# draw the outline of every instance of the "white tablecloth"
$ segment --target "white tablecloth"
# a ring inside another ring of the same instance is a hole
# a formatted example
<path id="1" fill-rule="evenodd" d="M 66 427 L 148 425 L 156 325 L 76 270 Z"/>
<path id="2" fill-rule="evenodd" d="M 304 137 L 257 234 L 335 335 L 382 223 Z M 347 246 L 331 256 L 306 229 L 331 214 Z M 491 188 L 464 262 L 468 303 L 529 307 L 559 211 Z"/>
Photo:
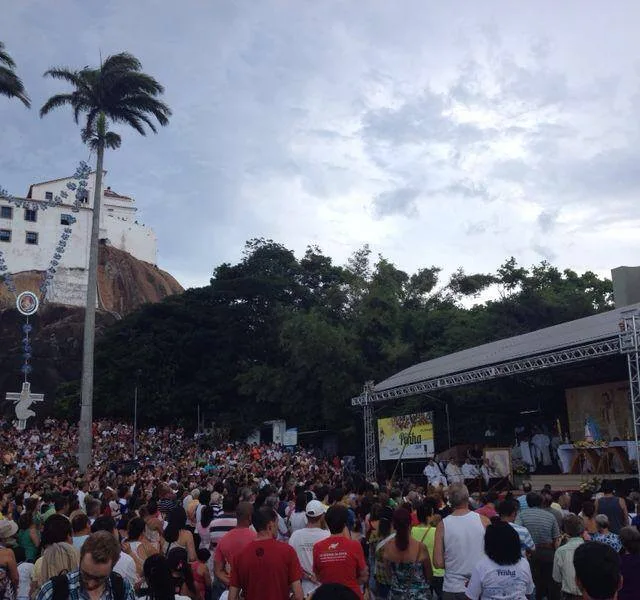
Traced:
<path id="1" fill-rule="evenodd" d="M 573 444 L 563 444 L 558 447 L 558 453 L 563 473 L 569 473 L 570 468 L 573 457 L 576 451 Z M 618 441 L 616 442 L 610 442 L 608 447 L 621 447 L 626 450 L 629 460 L 637 460 L 638 453 L 635 441 Z"/>

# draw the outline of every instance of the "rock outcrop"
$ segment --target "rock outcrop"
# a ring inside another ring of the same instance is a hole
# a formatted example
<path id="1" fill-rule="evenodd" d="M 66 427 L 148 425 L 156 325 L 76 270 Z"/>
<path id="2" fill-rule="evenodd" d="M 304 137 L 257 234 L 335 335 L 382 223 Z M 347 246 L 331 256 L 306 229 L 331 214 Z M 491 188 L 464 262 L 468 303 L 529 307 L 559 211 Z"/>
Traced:
<path id="1" fill-rule="evenodd" d="M 185 291 L 171 275 L 154 265 L 136 259 L 128 253 L 107 245 L 101 245 L 99 255 L 98 281 L 99 307 L 108 312 L 124 316 L 146 303 L 156 303 L 168 296 L 179 294 Z M 25 290 L 38 291 L 45 274 L 37 271 L 28 271 L 15 274 L 14 278 L 18 292 Z M 15 307 L 15 298 L 0 282 L 0 309 Z"/>

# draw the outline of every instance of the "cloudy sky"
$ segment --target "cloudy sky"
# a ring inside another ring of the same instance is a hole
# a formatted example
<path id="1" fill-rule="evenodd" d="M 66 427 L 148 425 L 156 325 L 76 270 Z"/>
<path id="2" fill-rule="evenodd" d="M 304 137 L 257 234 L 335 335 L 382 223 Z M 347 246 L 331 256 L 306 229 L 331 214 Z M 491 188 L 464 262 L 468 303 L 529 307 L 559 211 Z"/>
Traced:
<path id="1" fill-rule="evenodd" d="M 3 3 L 0 36 L 15 59 L 36 108 L 65 85 L 43 79 L 41 74 L 52 65 L 96 65 L 100 56 L 127 50 L 141 59 L 144 69 L 162 82 L 174 114 L 170 126 L 153 137 L 125 131 L 123 147 L 106 158 L 109 186 L 136 198 L 144 222 L 156 229 L 159 239 L 159 264 L 187 286 L 207 284 L 214 265 L 239 259 L 246 239 L 268 236 L 301 253 L 308 244 L 316 244 L 340 263 L 365 242 L 407 271 L 434 264 L 450 272 L 462 265 L 467 272 L 492 271 L 512 254 L 525 266 L 545 259 L 559 266 L 607 274 L 614 265 L 640 263 L 639 206 L 640 200 L 640 3 L 628 0 L 606 5 L 590 0 L 557 2 L 378 0 L 184 0 L 175 3 L 144 0 L 23 0 Z M 0 99 L 0 184 L 16 195 L 25 193 L 30 182 L 66 175 L 87 155 L 68 109 L 43 119 L 17 102 Z"/>

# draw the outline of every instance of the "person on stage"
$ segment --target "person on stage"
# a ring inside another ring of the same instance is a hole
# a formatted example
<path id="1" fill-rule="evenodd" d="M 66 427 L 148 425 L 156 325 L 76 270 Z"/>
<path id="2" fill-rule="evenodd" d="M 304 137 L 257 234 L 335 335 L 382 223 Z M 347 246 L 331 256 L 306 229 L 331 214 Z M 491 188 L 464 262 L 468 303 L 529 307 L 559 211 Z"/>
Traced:
<path id="1" fill-rule="evenodd" d="M 447 487 L 447 480 L 438 466 L 433 459 L 429 459 L 428 463 L 425 467 L 423 473 L 427 479 L 430 486 L 436 488 L 440 486 Z"/>
<path id="2" fill-rule="evenodd" d="M 475 479 L 480 476 L 479 469 L 468 458 L 462 466 L 461 470 L 464 480 L 470 480 Z"/>
<path id="3" fill-rule="evenodd" d="M 539 428 L 535 428 L 531 443 L 534 449 L 538 465 L 542 464 L 542 466 L 547 467 L 552 465 L 550 447 L 551 441 L 548 435 Z"/>
<path id="4" fill-rule="evenodd" d="M 492 465 L 489 459 L 485 459 L 481 468 L 480 471 L 483 478 L 488 488 L 491 480 L 499 477 Z"/>
<path id="5" fill-rule="evenodd" d="M 447 478 L 450 485 L 456 483 L 464 483 L 464 478 L 460 467 L 457 460 L 450 460 L 446 467 L 445 472 Z"/>

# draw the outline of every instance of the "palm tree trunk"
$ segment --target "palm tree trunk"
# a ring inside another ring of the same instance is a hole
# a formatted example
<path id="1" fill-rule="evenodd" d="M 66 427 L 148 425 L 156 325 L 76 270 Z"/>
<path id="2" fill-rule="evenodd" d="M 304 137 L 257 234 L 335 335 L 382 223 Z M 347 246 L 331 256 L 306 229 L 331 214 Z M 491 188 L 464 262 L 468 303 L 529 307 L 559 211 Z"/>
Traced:
<path id="1" fill-rule="evenodd" d="M 80 472 L 84 473 L 91 462 L 92 454 L 93 390 L 95 327 L 97 295 L 97 285 L 101 199 L 101 194 L 103 171 L 104 145 L 104 115 L 98 117 L 98 130 L 102 127 L 103 131 L 97 131 L 100 141 L 97 152 L 96 170 L 89 258 L 87 297 L 84 324 L 82 377 L 78 459 Z"/>

